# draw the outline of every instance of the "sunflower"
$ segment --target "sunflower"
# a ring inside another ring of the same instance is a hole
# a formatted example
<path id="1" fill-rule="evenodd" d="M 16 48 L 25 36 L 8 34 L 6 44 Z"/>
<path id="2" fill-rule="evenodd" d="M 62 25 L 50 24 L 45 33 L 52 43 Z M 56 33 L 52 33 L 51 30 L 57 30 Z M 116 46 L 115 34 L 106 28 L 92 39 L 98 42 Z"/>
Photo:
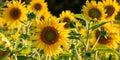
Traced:
<path id="1" fill-rule="evenodd" d="M 116 16 L 119 10 L 119 6 L 116 0 L 104 0 L 102 1 L 104 6 L 105 10 L 106 8 L 106 13 L 105 11 L 106 15 L 107 13 L 106 20 L 110 21 L 114 21 L 115 20 L 115 16 Z"/>
<path id="2" fill-rule="evenodd" d="M 37 25 L 36 23 L 37 29 L 36 27 L 36 32 L 37 32 L 39 33 L 35 33 L 37 34 L 31 38 L 35 40 L 35 42 L 33 42 L 33 46 L 37 47 L 38 48 L 39 48 L 45 52 L 43 53 L 47 56 L 50 56 L 58 54 L 63 51 L 68 49 L 69 45 L 68 47 L 68 40 L 67 36 L 68 38 L 68 33 L 71 31 L 67 30 L 64 30 L 64 27 L 63 27 L 65 23 L 59 23 L 59 20 L 53 19 L 51 18 L 47 20 L 42 21 L 44 20 L 40 21 L 41 22 Z"/>
<path id="3" fill-rule="evenodd" d="M 69 23 L 71 21 L 76 23 L 77 22 L 78 22 L 76 18 L 75 20 L 74 14 L 75 13 L 73 13 L 69 10 L 65 10 L 67 11 L 62 11 L 62 12 L 59 16 L 58 20 L 61 22 L 65 22 L 66 24 L 63 26 L 67 29 L 70 28 Z M 78 25 L 79 25 L 79 24 L 78 23 Z"/>
<path id="4" fill-rule="evenodd" d="M 40 20 L 46 20 L 50 18 L 51 17 L 55 17 L 53 18 L 57 17 L 56 18 L 58 17 L 52 15 L 50 11 L 46 11 L 41 17 L 40 15 Z"/>
<path id="5" fill-rule="evenodd" d="M 2 16 L 6 21 L 7 25 L 11 28 L 17 28 L 22 26 L 24 24 L 20 22 L 23 21 L 21 22 L 25 21 L 27 19 L 27 15 L 26 17 L 27 11 L 25 7 L 24 3 L 21 3 L 21 0 L 19 1 L 12 1 L 12 4 L 10 1 L 7 5 L 7 8 L 4 8 L 3 15 Z"/>
<path id="6" fill-rule="evenodd" d="M 96 3 L 96 1 L 90 1 L 92 2 L 86 1 L 86 5 L 84 5 L 82 10 L 85 16 L 90 20 L 96 20 L 100 21 L 104 20 L 105 16 L 106 18 L 105 10 L 101 2 Z"/>
<path id="7" fill-rule="evenodd" d="M 44 14 L 44 12 L 48 11 L 47 4 L 48 3 L 44 2 L 44 0 L 32 0 L 30 3 L 30 5 L 28 5 L 28 9 L 30 12 L 33 11 L 39 16 L 42 16 L 40 15 Z"/>
<path id="8" fill-rule="evenodd" d="M 57 19 L 57 17 L 52 15 L 50 11 L 46 11 L 45 13 L 32 21 L 32 26 L 37 26 L 35 25 L 40 23 L 39 22 L 43 20 L 44 21 L 50 19 L 48 18 Z"/>
<path id="9" fill-rule="evenodd" d="M 93 43 L 98 40 L 98 45 L 102 45 L 112 49 L 117 49 L 118 48 L 118 44 L 120 41 L 119 32 L 118 28 L 114 27 L 114 23 L 111 27 L 111 25 L 112 24 L 108 23 L 98 29 L 95 30 L 93 34 L 93 39 L 90 41 L 93 41 Z M 112 29 L 111 30 L 111 28 L 112 28 Z"/>

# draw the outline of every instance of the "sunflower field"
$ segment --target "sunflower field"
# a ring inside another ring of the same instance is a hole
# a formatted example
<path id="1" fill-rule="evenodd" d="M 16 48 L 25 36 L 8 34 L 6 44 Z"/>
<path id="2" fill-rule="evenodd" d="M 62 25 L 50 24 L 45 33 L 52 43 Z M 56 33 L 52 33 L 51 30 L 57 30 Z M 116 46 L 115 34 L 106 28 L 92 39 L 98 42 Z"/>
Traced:
<path id="1" fill-rule="evenodd" d="M 81 12 L 79 13 L 75 13 L 68 9 L 69 10 L 62 10 L 59 16 L 53 15 L 57 12 L 54 12 L 54 14 L 52 14 L 48 7 L 48 3 L 44 0 L 0 0 L 0 60 L 120 60 L 120 1 L 118 0 L 86 0 L 85 3 L 79 11 Z M 53 5 L 51 8 L 54 7 Z M 51 0 L 52 3 L 53 0 Z M 57 8 L 60 9 L 60 7 Z"/>

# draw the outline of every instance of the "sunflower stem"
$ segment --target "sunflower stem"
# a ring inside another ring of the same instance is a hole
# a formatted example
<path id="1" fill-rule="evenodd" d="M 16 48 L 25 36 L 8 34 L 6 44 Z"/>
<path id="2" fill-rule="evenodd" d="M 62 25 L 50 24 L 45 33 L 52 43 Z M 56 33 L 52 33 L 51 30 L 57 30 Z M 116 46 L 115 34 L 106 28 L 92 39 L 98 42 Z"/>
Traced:
<path id="1" fill-rule="evenodd" d="M 26 34 L 28 34 L 30 26 L 31 26 L 32 22 L 32 21 L 31 19 L 27 27 L 26 28 Z"/>
<path id="2" fill-rule="evenodd" d="M 85 60 L 89 60 L 87 58 L 86 52 L 87 54 L 89 43 L 89 34 L 90 22 L 86 20 L 86 40 L 85 53 Z"/>
<path id="3" fill-rule="evenodd" d="M 18 60 L 16 54 L 13 54 L 15 60 Z"/>
<path id="4" fill-rule="evenodd" d="M 93 50 L 96 46 L 101 36 L 101 34 L 100 34 L 97 39 L 91 50 Z"/>
<path id="5" fill-rule="evenodd" d="M 82 46 L 86 47 L 86 45 L 82 40 L 78 40 L 84 45 Z"/>
<path id="6" fill-rule="evenodd" d="M 38 56 L 38 59 L 36 60 L 40 60 L 40 56 L 39 52 L 35 49 L 36 52 Z"/>
<path id="7" fill-rule="evenodd" d="M 80 41 L 78 42 L 79 45 L 79 42 L 81 42 L 85 48 L 86 46 L 85 42 L 83 42 L 83 38 L 81 36 L 80 39 L 77 40 Z M 78 31 L 76 32 L 79 33 Z M 77 29 L 78 30 L 78 29 Z"/>
<path id="8" fill-rule="evenodd" d="M 51 56 L 49 56 L 49 60 L 51 60 Z"/>
<path id="9" fill-rule="evenodd" d="M 79 42 L 80 40 L 77 40 L 77 45 L 76 45 L 76 53 L 77 53 L 78 60 L 82 60 L 80 55 L 81 55 L 81 48 L 78 48 L 79 45 Z M 81 43 L 83 43 L 81 42 Z M 78 49 L 77 49 L 78 48 Z"/>
<path id="10" fill-rule="evenodd" d="M 120 53 L 120 47 L 117 49 L 119 49 L 118 52 Z M 120 60 L 120 55 L 119 53 L 119 57 L 118 60 Z"/>
<path id="11" fill-rule="evenodd" d="M 78 59 L 82 60 L 82 56 L 80 55 L 82 54 L 81 51 L 82 53 L 81 48 L 79 48 L 79 53 L 80 51 Z"/>
<path id="12" fill-rule="evenodd" d="M 76 40 L 77 44 L 76 46 L 75 44 L 75 50 L 77 55 L 77 59 L 79 59 L 79 53 L 77 49 L 78 44 L 79 45 L 77 41 Z"/>
<path id="13" fill-rule="evenodd" d="M 87 34 L 86 39 L 86 52 L 88 50 L 89 42 L 89 32 L 90 22 L 88 21 L 86 21 L 86 36 Z"/>
<path id="14" fill-rule="evenodd" d="M 119 37 L 120 35 L 120 26 L 118 27 L 119 29 Z"/>
<path id="15" fill-rule="evenodd" d="M 98 56 L 97 58 L 98 54 L 98 51 L 95 51 L 94 60 L 98 60 Z"/>
<path id="16" fill-rule="evenodd" d="M 46 55 L 45 60 L 48 60 L 48 56 L 47 57 Z"/>

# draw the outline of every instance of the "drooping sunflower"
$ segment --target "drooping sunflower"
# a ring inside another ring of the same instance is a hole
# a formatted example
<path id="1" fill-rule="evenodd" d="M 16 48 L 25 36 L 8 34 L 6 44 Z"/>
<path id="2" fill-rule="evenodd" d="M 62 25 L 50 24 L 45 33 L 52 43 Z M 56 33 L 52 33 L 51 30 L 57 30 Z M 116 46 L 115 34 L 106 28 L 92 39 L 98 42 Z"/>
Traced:
<path id="1" fill-rule="evenodd" d="M 27 20 L 27 15 L 26 17 L 27 11 L 25 7 L 24 3 L 21 3 L 21 0 L 19 1 L 15 1 L 13 0 L 11 4 L 11 2 L 7 3 L 7 8 L 2 8 L 4 9 L 2 17 L 6 20 L 7 25 L 11 28 L 17 28 L 22 26 L 24 24 L 20 22 L 22 21 L 22 22 L 26 20 Z"/>
<path id="2" fill-rule="evenodd" d="M 70 36 L 67 34 L 71 31 L 67 30 L 65 30 L 63 26 L 64 26 L 65 23 L 59 23 L 59 20 L 58 20 L 51 18 L 47 20 L 45 20 L 39 21 L 41 22 L 37 25 L 36 23 L 37 29 L 36 27 L 36 32 L 37 32 L 39 33 L 35 33 L 37 34 L 31 38 L 35 40 L 35 42 L 33 42 L 33 46 L 37 47 L 38 48 L 39 48 L 45 52 L 43 53 L 47 56 L 50 56 L 58 54 L 63 51 L 67 50 L 69 46 L 68 43 L 68 38 L 66 37 Z"/>
<path id="3" fill-rule="evenodd" d="M 106 13 L 105 11 L 106 15 L 107 13 L 106 20 L 110 21 L 114 21 L 115 20 L 115 16 L 116 16 L 119 10 L 119 6 L 116 0 L 102 0 L 105 10 L 106 8 Z"/>
<path id="4" fill-rule="evenodd" d="M 96 20 L 100 21 L 104 20 L 106 16 L 105 11 L 105 10 L 102 3 L 100 2 L 96 3 L 96 1 L 90 1 L 92 2 L 86 1 L 86 5 L 84 5 L 82 10 L 85 16 L 90 20 Z"/>
<path id="5" fill-rule="evenodd" d="M 118 28 L 114 27 L 114 23 L 112 26 L 110 23 L 108 23 L 98 29 L 96 29 L 92 35 L 93 35 L 93 39 L 90 41 L 93 41 L 94 44 L 98 39 L 98 45 L 106 46 L 107 47 L 113 49 L 117 49 L 118 47 L 118 43 L 120 43 L 119 30 Z M 112 28 L 112 29 L 111 30 L 111 28 Z"/>
<path id="6" fill-rule="evenodd" d="M 47 4 L 44 0 L 32 0 L 30 3 L 30 5 L 28 5 L 28 9 L 30 12 L 33 11 L 39 16 L 42 16 L 40 15 L 44 14 L 44 12 L 48 11 Z"/>
<path id="7" fill-rule="evenodd" d="M 69 10 L 65 10 L 67 11 L 62 11 L 62 12 L 59 16 L 58 20 L 61 22 L 65 22 L 66 24 L 63 26 L 67 29 L 70 28 L 69 23 L 71 21 L 77 23 L 78 23 L 77 19 L 74 17 L 74 13 L 73 13 Z M 80 24 L 75 24 L 78 25 Z"/>

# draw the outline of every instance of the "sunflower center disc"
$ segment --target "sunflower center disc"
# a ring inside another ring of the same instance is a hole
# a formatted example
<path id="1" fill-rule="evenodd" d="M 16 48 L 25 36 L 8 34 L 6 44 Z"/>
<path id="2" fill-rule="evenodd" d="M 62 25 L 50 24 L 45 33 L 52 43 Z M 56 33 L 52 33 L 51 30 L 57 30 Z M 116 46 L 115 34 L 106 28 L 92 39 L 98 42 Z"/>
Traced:
<path id="1" fill-rule="evenodd" d="M 69 22 L 71 20 L 67 17 L 66 16 L 63 20 L 63 22 Z"/>
<path id="2" fill-rule="evenodd" d="M 90 9 L 88 13 L 90 17 L 94 19 L 95 18 L 99 19 L 101 15 L 100 11 L 98 9 L 94 8 L 93 8 L 91 9 Z"/>
<path id="3" fill-rule="evenodd" d="M 12 8 L 10 12 L 10 14 L 11 18 L 15 19 L 19 19 L 21 14 L 21 13 L 20 9 L 16 8 Z"/>
<path id="4" fill-rule="evenodd" d="M 106 9 L 107 17 L 108 17 L 112 16 L 115 10 L 116 9 L 112 6 L 106 6 L 105 9 Z"/>
<path id="5" fill-rule="evenodd" d="M 41 16 L 40 21 L 42 19 L 43 20 L 46 18 L 43 16 Z"/>
<path id="6" fill-rule="evenodd" d="M 63 22 L 67 22 L 64 26 L 65 28 L 69 28 L 69 24 L 67 23 L 71 20 L 67 17 L 65 17 L 63 21 Z"/>
<path id="7" fill-rule="evenodd" d="M 34 6 L 35 11 L 36 10 L 40 10 L 42 6 L 40 5 L 42 4 L 36 3 Z"/>
<path id="8" fill-rule="evenodd" d="M 48 26 L 49 27 L 45 27 L 42 31 L 41 36 L 42 41 L 45 43 L 50 45 L 56 43 L 58 40 L 59 35 L 57 30 L 55 28 Z"/>

